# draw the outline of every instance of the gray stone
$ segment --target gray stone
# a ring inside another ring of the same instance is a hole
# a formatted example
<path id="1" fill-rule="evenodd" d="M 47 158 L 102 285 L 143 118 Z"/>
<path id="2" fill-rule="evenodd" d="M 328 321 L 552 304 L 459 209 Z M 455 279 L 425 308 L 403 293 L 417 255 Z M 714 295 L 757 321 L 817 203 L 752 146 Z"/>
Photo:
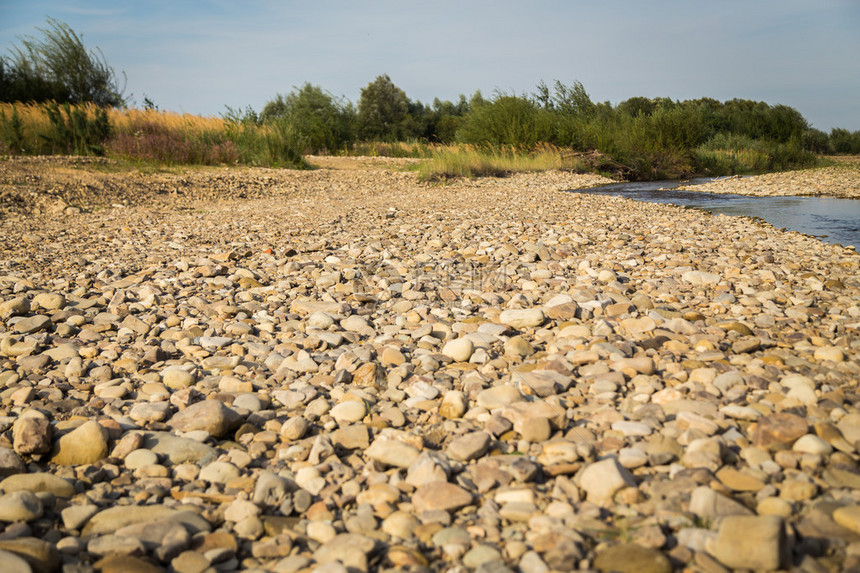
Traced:
<path id="1" fill-rule="evenodd" d="M 176 465 L 188 462 L 201 464 L 213 459 L 217 454 L 217 450 L 209 445 L 187 438 L 176 436 L 168 432 L 145 432 L 142 447 L 158 455 L 163 456 L 172 464 Z"/>

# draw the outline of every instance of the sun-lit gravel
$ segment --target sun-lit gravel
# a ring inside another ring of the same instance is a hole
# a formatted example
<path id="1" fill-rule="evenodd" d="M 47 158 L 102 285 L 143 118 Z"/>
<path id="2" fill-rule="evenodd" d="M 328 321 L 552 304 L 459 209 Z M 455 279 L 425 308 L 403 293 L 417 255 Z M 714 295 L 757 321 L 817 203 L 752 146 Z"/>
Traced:
<path id="1" fill-rule="evenodd" d="M 856 252 L 750 220 L 616 198 L 562 192 L 606 181 L 597 176 L 549 173 L 431 185 L 417 183 L 408 161 L 319 159 L 315 171 L 238 168 L 127 170 L 106 162 L 31 158 L 0 162 L 0 571 L 262 571 L 639 572 L 757 570 L 845 571 L 860 568 L 860 337 L 860 260 Z M 834 170 L 773 176 L 800 186 L 858 189 Z"/>

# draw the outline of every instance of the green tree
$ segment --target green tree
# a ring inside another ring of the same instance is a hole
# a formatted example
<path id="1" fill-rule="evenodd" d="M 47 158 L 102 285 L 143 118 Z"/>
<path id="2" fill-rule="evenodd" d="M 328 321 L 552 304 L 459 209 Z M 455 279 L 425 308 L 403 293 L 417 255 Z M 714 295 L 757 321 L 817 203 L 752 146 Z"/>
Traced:
<path id="1" fill-rule="evenodd" d="M 819 154 L 823 154 L 828 152 L 828 147 L 829 139 L 826 133 L 818 129 L 810 128 L 801 136 L 801 144 L 804 149 Z"/>
<path id="2" fill-rule="evenodd" d="M 837 154 L 856 154 L 860 153 L 860 131 L 851 132 L 843 128 L 832 128 L 829 138 L 830 146 L 830 151 Z"/>
<path id="3" fill-rule="evenodd" d="M 640 96 L 636 96 L 628 99 L 618 104 L 617 108 L 619 112 L 626 113 L 633 117 L 640 115 L 649 116 L 653 113 L 655 106 L 653 100 Z"/>
<path id="4" fill-rule="evenodd" d="M 443 143 L 452 143 L 455 139 L 457 130 L 461 124 L 464 116 L 468 111 L 469 105 L 465 95 L 460 94 L 458 103 L 453 103 L 447 100 L 442 101 L 437 98 L 434 99 L 430 113 L 427 141 Z"/>
<path id="5" fill-rule="evenodd" d="M 21 39 L 21 46 L 13 46 L 10 59 L 3 59 L 2 92 L 4 101 L 40 101 L 55 100 L 74 104 L 90 102 L 100 106 L 123 106 L 126 101 L 114 70 L 109 66 L 100 50 L 87 50 L 80 37 L 67 24 L 49 17 L 47 29 L 37 28 L 42 34 L 41 39 L 28 36 Z"/>
<path id="6" fill-rule="evenodd" d="M 297 135 L 304 143 L 306 152 L 313 153 L 323 151 L 331 152 L 349 145 L 355 140 L 355 112 L 352 104 L 344 99 L 337 99 L 331 94 L 320 87 L 306 83 L 300 88 L 295 88 L 286 96 L 279 95 L 265 105 L 260 115 L 260 120 L 265 123 L 275 120 L 284 120 L 291 124 Z"/>
<path id="7" fill-rule="evenodd" d="M 358 121 L 360 137 L 366 140 L 376 140 L 391 141 L 402 139 L 403 123 L 408 118 L 409 110 L 409 101 L 404 91 L 395 85 L 386 74 L 379 76 L 372 82 L 362 89 L 358 106 Z"/>

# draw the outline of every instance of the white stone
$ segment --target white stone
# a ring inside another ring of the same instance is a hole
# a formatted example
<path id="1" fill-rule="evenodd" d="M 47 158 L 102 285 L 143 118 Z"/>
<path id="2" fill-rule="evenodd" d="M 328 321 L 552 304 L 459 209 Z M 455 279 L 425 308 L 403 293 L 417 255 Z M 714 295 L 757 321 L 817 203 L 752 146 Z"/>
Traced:
<path id="1" fill-rule="evenodd" d="M 586 491 L 587 500 L 599 505 L 604 505 L 610 503 L 614 494 L 622 488 L 636 485 L 634 478 L 625 468 L 621 466 L 616 458 L 612 457 L 591 464 L 584 469 L 579 477 L 579 485 Z"/>
<path id="2" fill-rule="evenodd" d="M 546 317 L 541 309 L 537 308 L 529 309 L 512 309 L 504 311 L 499 315 L 499 321 L 503 324 L 516 328 L 523 328 L 540 326 L 544 322 Z"/>
<path id="3" fill-rule="evenodd" d="M 447 342 L 443 348 L 442 353 L 457 362 L 468 362 L 472 355 L 474 350 L 474 345 L 472 341 L 466 338 L 459 338 Z"/>

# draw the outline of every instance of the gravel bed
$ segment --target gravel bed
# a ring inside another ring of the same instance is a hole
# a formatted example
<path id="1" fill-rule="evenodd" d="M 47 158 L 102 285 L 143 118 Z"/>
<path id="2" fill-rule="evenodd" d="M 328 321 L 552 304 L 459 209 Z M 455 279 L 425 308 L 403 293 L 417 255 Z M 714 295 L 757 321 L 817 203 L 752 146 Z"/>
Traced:
<path id="1" fill-rule="evenodd" d="M 239 168 L 130 172 L 104 162 L 27 158 L 0 163 L 0 571 L 346 572 L 365 571 L 503 572 L 598 571 L 641 572 L 755 570 L 843 571 L 860 568 L 860 396 L 860 260 L 856 252 L 750 220 L 616 198 L 562 192 L 605 182 L 601 177 L 557 172 L 429 185 L 397 163 L 297 171 Z"/>

